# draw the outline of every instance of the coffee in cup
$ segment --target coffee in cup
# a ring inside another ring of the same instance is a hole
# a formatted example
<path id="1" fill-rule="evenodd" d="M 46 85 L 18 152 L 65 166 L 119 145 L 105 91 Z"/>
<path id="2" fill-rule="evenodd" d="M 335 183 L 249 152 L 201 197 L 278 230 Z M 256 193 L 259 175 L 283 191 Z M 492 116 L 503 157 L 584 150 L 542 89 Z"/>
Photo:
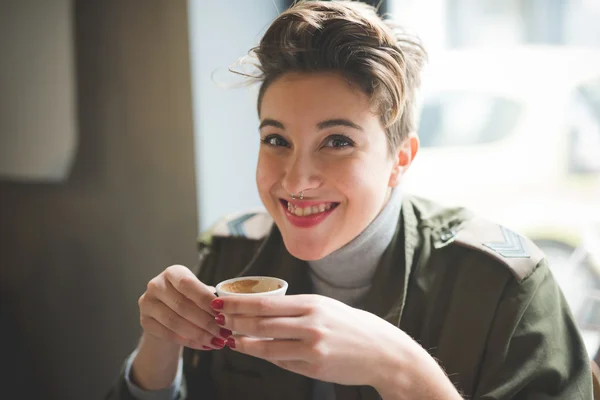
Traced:
<path id="1" fill-rule="evenodd" d="M 282 296 L 286 293 L 288 285 L 286 281 L 278 278 L 262 276 L 254 276 L 250 277 L 242 277 L 230 279 L 219 283 L 216 287 L 217 294 L 221 297 L 228 296 Z"/>

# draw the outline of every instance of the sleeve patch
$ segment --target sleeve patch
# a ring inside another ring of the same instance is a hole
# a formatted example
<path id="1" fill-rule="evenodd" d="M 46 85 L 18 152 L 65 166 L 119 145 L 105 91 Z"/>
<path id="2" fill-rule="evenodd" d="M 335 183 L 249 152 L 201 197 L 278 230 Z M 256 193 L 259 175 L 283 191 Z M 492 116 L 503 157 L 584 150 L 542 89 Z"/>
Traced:
<path id="1" fill-rule="evenodd" d="M 465 223 L 462 227 L 456 234 L 453 241 L 457 245 L 483 252 L 505 265 L 512 273 L 519 282 L 529 276 L 535 269 L 544 256 L 542 252 L 531 240 L 512 231 L 507 228 L 487 220 L 475 217 Z"/>
<path id="2" fill-rule="evenodd" d="M 488 242 L 483 242 L 482 244 L 497 253 L 506 258 L 530 258 L 530 255 L 527 250 L 527 246 L 524 242 L 524 238 L 503 226 L 499 226 L 503 236 L 502 241 Z"/>

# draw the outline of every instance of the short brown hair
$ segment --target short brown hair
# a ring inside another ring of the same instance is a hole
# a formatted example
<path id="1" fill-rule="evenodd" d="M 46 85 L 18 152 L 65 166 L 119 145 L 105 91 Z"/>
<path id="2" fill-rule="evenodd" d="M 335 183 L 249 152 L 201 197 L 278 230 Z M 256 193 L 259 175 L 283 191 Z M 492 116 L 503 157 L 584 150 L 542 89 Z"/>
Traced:
<path id="1" fill-rule="evenodd" d="M 270 84 L 283 75 L 290 72 L 315 72 L 332 71 L 339 72 L 369 96 L 375 112 L 379 115 L 386 130 L 389 146 L 392 151 L 415 129 L 416 90 L 420 84 L 420 73 L 427 56 L 418 38 L 408 34 L 391 20 L 379 18 L 374 7 L 355 1 L 299 1 L 273 21 L 257 46 L 250 52 L 257 58 L 259 73 L 258 79 L 262 82 L 259 93 L 258 102 L 259 113 L 263 96 Z"/>

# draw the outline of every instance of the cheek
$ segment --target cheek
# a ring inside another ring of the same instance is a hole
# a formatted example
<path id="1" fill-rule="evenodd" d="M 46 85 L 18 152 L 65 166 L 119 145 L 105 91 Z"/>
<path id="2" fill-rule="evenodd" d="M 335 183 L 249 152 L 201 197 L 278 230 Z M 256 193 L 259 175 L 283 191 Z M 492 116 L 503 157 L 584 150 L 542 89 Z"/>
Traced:
<path id="1" fill-rule="evenodd" d="M 347 203 L 346 216 L 344 216 L 344 229 L 349 236 L 343 238 L 345 242 L 349 241 L 361 232 L 377 215 L 383 207 L 388 190 L 388 185 L 391 167 L 385 163 L 371 159 L 349 164 L 342 168 L 337 169 L 335 180 L 338 186 L 338 190 L 346 197 Z"/>
<path id="2" fill-rule="evenodd" d="M 356 206 L 367 206 L 371 203 L 378 203 L 380 198 L 384 197 L 387 190 L 387 184 L 389 180 L 390 170 L 380 162 L 372 162 L 375 160 L 367 160 L 355 159 L 329 168 L 330 173 L 328 179 L 330 182 L 334 182 L 340 191 L 348 198 L 349 202 Z"/>
<path id="3" fill-rule="evenodd" d="M 260 196 L 264 202 L 265 195 L 269 193 L 272 187 L 278 179 L 278 171 L 281 171 L 275 158 L 260 151 L 258 159 L 256 173 L 256 181 Z"/>

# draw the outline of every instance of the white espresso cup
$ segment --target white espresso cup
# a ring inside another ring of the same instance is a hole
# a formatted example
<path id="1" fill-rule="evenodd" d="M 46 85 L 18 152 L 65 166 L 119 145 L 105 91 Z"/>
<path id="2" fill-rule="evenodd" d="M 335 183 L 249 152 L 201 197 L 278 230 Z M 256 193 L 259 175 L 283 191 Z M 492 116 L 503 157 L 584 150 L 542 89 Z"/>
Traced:
<path id="1" fill-rule="evenodd" d="M 249 276 L 230 279 L 219 283 L 216 287 L 216 292 L 219 297 L 253 297 L 276 296 L 285 296 L 288 287 L 288 283 L 282 279 L 264 276 Z M 257 339 L 270 340 L 273 338 L 262 338 L 252 337 Z M 238 333 L 233 332 L 234 335 Z"/>
<path id="2" fill-rule="evenodd" d="M 249 276 L 247 277 L 240 277 L 227 280 L 220 283 L 216 286 L 216 291 L 219 297 L 225 297 L 229 296 L 238 297 L 277 296 L 284 296 L 288 287 L 288 283 L 281 279 L 273 277 L 261 276 Z"/>

